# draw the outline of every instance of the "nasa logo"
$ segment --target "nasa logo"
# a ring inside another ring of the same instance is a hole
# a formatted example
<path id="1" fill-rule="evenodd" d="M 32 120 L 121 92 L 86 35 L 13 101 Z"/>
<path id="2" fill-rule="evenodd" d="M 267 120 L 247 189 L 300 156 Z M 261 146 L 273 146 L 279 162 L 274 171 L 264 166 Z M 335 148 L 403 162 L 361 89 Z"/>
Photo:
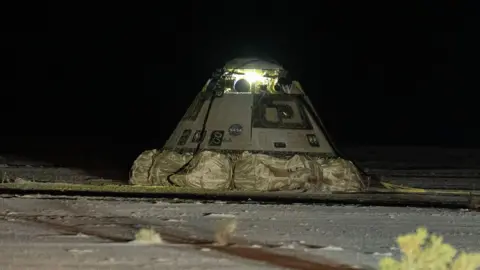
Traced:
<path id="1" fill-rule="evenodd" d="M 239 124 L 234 124 L 230 126 L 228 130 L 229 134 L 233 136 L 237 136 L 241 134 L 243 130 L 243 127 Z"/>

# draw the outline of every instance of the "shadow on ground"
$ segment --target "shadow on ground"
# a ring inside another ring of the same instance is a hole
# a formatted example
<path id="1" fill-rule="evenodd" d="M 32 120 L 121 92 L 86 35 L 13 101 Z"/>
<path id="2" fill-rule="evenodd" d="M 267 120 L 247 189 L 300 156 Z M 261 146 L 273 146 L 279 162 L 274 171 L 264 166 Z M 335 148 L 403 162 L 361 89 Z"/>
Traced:
<path id="1" fill-rule="evenodd" d="M 37 139 L 22 143 L 17 142 L 0 148 L 0 165 L 0 171 L 5 175 L 30 179 L 35 178 L 40 181 L 48 181 L 67 182 L 74 178 L 76 182 L 91 179 L 110 179 L 127 183 L 129 176 L 129 171 L 132 164 L 136 158 L 145 148 L 140 145 L 129 145 L 119 146 L 112 143 L 107 143 L 100 141 L 85 141 L 77 140 L 58 142 L 53 142 L 41 141 Z"/>

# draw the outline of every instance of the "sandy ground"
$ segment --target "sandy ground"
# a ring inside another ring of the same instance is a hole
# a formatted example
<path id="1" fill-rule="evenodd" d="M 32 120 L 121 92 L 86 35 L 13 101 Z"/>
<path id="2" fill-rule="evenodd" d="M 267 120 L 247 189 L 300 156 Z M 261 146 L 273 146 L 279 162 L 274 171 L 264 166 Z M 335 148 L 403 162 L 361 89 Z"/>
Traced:
<path id="1" fill-rule="evenodd" d="M 413 232 L 418 226 L 426 226 L 430 231 L 443 235 L 446 241 L 463 250 L 480 251 L 480 213 L 464 210 L 376 207 L 306 205 L 276 205 L 211 203 L 176 201 L 130 201 L 107 198 L 99 199 L 87 198 L 59 199 L 31 196 L 18 197 L 2 197 L 0 205 L 0 270 L 11 269 L 173 269 L 280 269 L 266 263 L 247 260 L 208 249 L 202 249 L 196 246 L 170 243 L 154 246 L 141 246 L 128 243 L 140 228 L 153 226 L 157 231 L 168 232 L 193 238 L 212 240 L 218 220 L 234 218 L 239 222 L 235 237 L 246 240 L 248 245 L 315 261 L 322 261 L 326 258 L 354 266 L 374 269 L 383 256 L 400 256 L 394 240 L 397 235 Z M 425 185 L 475 187 L 480 171 L 476 162 L 480 157 L 480 150 L 447 150 L 428 148 L 420 149 L 403 147 L 399 148 L 365 148 L 345 149 L 346 153 L 371 171 L 403 173 L 428 176 L 434 172 L 424 168 L 435 168 L 437 174 L 447 176 L 465 174 L 474 180 L 449 179 L 447 184 L 442 178 L 422 180 Z M 106 181 L 83 170 L 63 168 L 48 168 L 48 164 L 14 161 L 0 157 L 0 180 L 5 181 L 17 178 L 42 182 L 101 183 Z M 123 241 L 113 241 L 90 235 L 85 230 L 120 237 Z M 56 226 L 44 226 L 47 221 L 75 228 L 75 233 Z M 409 182 L 420 184 L 419 178 L 410 178 Z M 414 168 L 418 171 L 400 171 Z"/>
<path id="2" fill-rule="evenodd" d="M 248 240 L 248 245 L 265 248 L 277 253 L 290 254 L 313 261 L 321 261 L 325 258 L 346 264 L 368 268 L 375 268 L 379 259 L 385 256 L 398 257 L 399 253 L 394 241 L 397 235 L 412 232 L 419 226 L 426 226 L 430 231 L 443 235 L 446 241 L 460 249 L 471 251 L 480 251 L 480 213 L 464 210 L 376 207 L 306 205 L 275 205 L 243 204 L 161 201 L 129 201 L 105 198 L 101 200 L 80 198 L 74 200 L 32 197 L 5 197 L 1 199 L 0 210 L 2 217 L 0 221 L 0 269 L 199 269 L 279 269 L 273 266 L 183 244 L 167 244 L 156 246 L 141 246 L 128 243 L 139 228 L 151 226 L 157 230 L 195 238 L 212 240 L 218 220 L 235 218 L 239 225 L 234 237 Z M 83 233 L 84 230 L 101 232 L 126 239 L 122 242 L 113 242 Z M 66 225 L 76 228 L 76 233 L 30 221 L 34 219 Z"/>
<path id="3" fill-rule="evenodd" d="M 368 168 L 396 169 L 413 168 L 430 169 L 434 168 L 439 169 L 480 169 L 480 165 L 477 160 L 480 160 L 480 149 L 470 148 L 445 148 L 429 146 L 420 147 L 416 146 L 369 146 L 347 147 L 339 146 L 342 152 L 350 159 L 356 160 L 360 164 Z"/>

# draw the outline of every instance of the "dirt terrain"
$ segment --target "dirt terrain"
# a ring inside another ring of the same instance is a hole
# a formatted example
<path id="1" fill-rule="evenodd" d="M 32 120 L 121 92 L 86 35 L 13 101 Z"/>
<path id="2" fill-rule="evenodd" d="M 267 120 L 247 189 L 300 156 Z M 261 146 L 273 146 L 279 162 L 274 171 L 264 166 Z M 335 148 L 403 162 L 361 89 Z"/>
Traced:
<path id="1" fill-rule="evenodd" d="M 122 200 L 111 198 L 68 198 L 31 196 L 27 197 L 4 197 L 0 206 L 1 219 L 0 224 L 0 263 L 4 269 L 202 269 L 284 269 L 277 256 L 268 255 L 251 258 L 252 252 L 288 256 L 290 264 L 296 260 L 302 260 L 302 264 L 293 264 L 289 269 L 343 269 L 339 268 L 318 268 L 324 265 L 347 265 L 364 269 L 375 269 L 380 259 L 386 256 L 400 257 L 395 241 L 397 235 L 413 232 L 418 226 L 425 226 L 431 231 L 444 236 L 445 240 L 461 250 L 480 251 L 479 213 L 466 210 L 446 210 L 430 208 L 410 208 L 308 205 L 230 204 L 225 202 L 205 203 L 198 201 L 189 202 L 170 200 Z M 237 225 L 230 242 L 234 246 L 218 249 L 212 244 L 219 220 L 234 220 Z M 129 243 L 140 228 L 154 228 L 163 238 L 165 243 L 152 246 Z"/>
<path id="2" fill-rule="evenodd" d="M 395 242 L 396 235 L 413 232 L 418 226 L 425 226 L 431 231 L 444 236 L 445 240 L 461 250 L 478 251 L 480 246 L 479 213 L 465 209 L 453 209 L 428 208 L 309 204 L 259 204 L 248 200 L 240 204 L 215 201 L 164 199 L 134 199 L 102 197 L 72 197 L 32 195 L 24 196 L 2 195 L 0 207 L 0 264 L 8 269 L 219 269 L 346 269 L 352 267 L 375 270 L 379 260 L 385 256 L 400 257 Z M 480 173 L 475 161 L 480 159 L 480 151 L 466 150 L 387 148 L 356 148 L 345 151 L 367 171 L 378 174 L 395 183 L 444 188 L 476 188 Z M 115 175 L 116 172 L 94 172 L 80 168 L 64 168 L 36 161 L 3 156 L 0 160 L 1 182 L 48 182 L 101 184 L 108 183 L 124 183 L 128 175 L 108 178 L 104 175 Z M 220 248 L 213 244 L 218 221 L 235 219 L 237 227 L 228 247 Z M 154 228 L 165 241 L 159 245 L 140 245 L 131 243 L 140 228 Z"/>
<path id="3" fill-rule="evenodd" d="M 464 148 L 417 147 L 417 146 L 366 146 L 364 147 L 340 147 L 341 151 L 350 159 L 356 160 L 361 165 L 368 168 L 385 169 L 423 169 L 428 170 L 432 169 L 453 170 L 480 170 L 480 149 Z"/>

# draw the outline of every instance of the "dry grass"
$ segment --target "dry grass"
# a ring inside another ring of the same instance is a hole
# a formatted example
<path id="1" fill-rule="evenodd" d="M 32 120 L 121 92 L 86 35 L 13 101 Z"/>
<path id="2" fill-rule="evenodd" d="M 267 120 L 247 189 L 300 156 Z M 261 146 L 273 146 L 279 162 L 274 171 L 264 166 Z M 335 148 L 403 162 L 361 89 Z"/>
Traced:
<path id="1" fill-rule="evenodd" d="M 443 242 L 443 237 L 435 235 L 429 235 L 425 228 L 420 228 L 414 233 L 397 237 L 397 242 L 403 255 L 400 261 L 397 261 L 392 258 L 385 258 L 381 260 L 379 265 L 381 270 L 475 270 L 480 268 L 480 253 L 472 253 L 470 254 L 463 252 L 458 253 L 456 249 L 450 245 Z"/>
<path id="2" fill-rule="evenodd" d="M 164 242 L 163 241 L 159 233 L 158 233 L 152 228 L 149 229 L 143 228 L 136 233 L 135 238 L 131 243 L 140 244 L 161 244 Z"/>
<path id="3" fill-rule="evenodd" d="M 25 181 L 21 182 L 17 181 L 13 183 L 0 183 L 0 188 L 6 188 L 26 190 L 47 190 L 70 191 L 83 191 L 106 192 L 137 192 L 141 193 L 162 192 L 199 192 L 198 189 L 185 188 L 166 186 L 134 186 L 130 185 L 108 184 L 99 185 L 89 184 L 82 184 L 60 183 L 45 183 Z"/>
<path id="4" fill-rule="evenodd" d="M 229 218 L 231 219 L 223 220 L 219 221 L 215 230 L 214 238 L 215 244 L 216 245 L 224 246 L 229 244 L 229 241 L 234 234 L 236 230 L 237 226 L 237 220 L 233 218 Z"/>

